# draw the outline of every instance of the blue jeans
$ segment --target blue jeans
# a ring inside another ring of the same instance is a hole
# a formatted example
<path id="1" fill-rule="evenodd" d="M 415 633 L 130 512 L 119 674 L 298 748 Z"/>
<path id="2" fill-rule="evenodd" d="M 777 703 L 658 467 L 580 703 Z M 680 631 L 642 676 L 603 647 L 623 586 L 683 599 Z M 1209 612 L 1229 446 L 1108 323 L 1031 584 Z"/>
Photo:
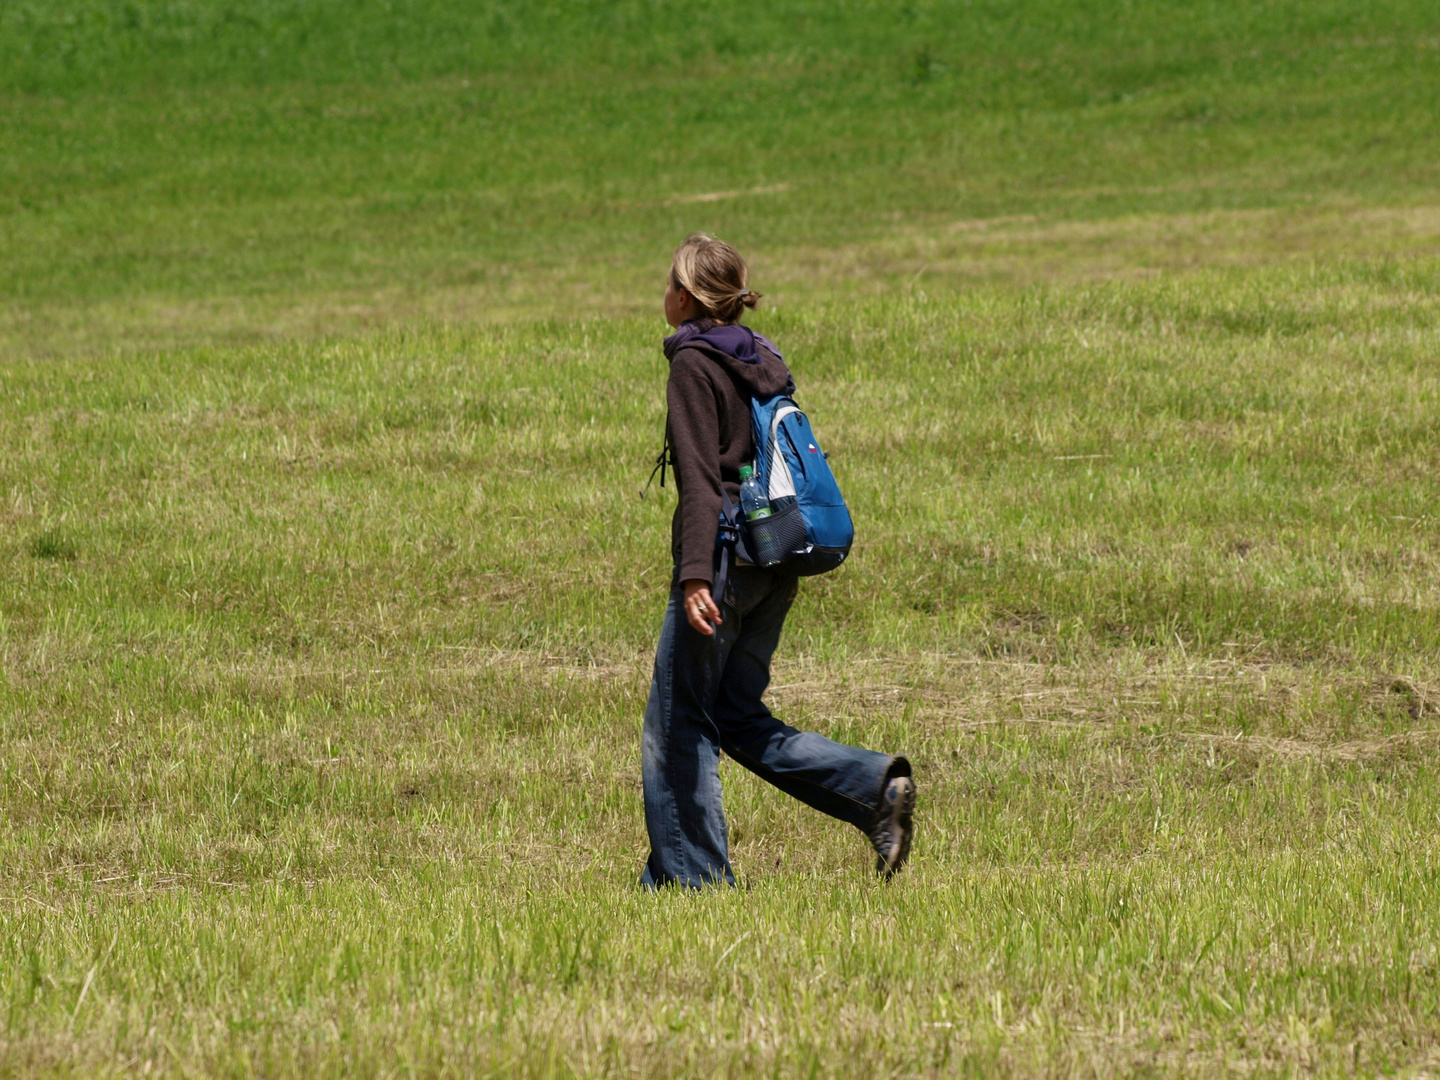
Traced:
<path id="1" fill-rule="evenodd" d="M 721 603 L 723 621 L 710 638 L 691 628 L 683 612 L 683 587 L 674 581 L 662 628 L 642 735 L 642 768 L 646 823 L 652 849 L 641 881 L 648 888 L 672 883 L 695 888 L 719 882 L 734 884 L 718 767 L 721 750 L 750 771 L 816 809 L 865 830 L 869 825 L 888 776 L 909 774 L 905 759 L 843 745 L 817 734 L 797 731 L 776 719 L 761 700 L 770 679 L 770 661 L 796 593 L 796 578 L 789 574 L 737 566 Z"/>

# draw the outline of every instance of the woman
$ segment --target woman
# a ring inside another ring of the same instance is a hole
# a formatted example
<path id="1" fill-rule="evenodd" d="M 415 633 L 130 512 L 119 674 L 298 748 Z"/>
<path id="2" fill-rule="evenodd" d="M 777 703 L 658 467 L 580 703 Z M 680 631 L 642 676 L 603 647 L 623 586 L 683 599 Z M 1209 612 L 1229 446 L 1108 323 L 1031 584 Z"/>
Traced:
<path id="1" fill-rule="evenodd" d="M 672 884 L 695 888 L 719 882 L 734 884 L 718 769 L 720 751 L 788 794 L 867 833 L 877 853 L 877 873 L 888 879 L 901 869 L 910 851 L 915 788 L 907 759 L 838 744 L 815 733 L 800 732 L 775 719 L 763 703 L 771 658 L 798 587 L 794 573 L 740 564 L 730 573 L 723 597 L 711 596 L 718 526 L 724 491 L 738 502 L 740 466 L 755 460 L 749 398 L 794 392 L 792 377 L 775 345 L 738 322 L 745 308 L 755 308 L 760 296 L 748 288 L 748 267 L 733 247 L 697 233 L 675 250 L 664 300 L 667 321 L 676 331 L 663 342 L 669 362 L 667 434 L 679 498 L 672 526 L 673 575 L 644 722 L 642 764 L 647 829 L 652 849 L 641 882 L 650 887 Z"/>

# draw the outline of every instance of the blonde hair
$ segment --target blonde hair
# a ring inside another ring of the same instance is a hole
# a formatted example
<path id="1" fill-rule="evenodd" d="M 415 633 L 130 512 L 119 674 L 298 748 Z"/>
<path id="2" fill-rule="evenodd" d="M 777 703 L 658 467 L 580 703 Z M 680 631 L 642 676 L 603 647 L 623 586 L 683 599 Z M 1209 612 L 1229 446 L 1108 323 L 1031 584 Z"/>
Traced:
<path id="1" fill-rule="evenodd" d="M 693 233 L 675 250 L 670 273 L 672 285 L 684 289 L 694 297 L 709 317 L 720 323 L 730 324 L 738 322 L 745 308 L 755 308 L 762 295 L 748 288 L 749 273 L 747 263 L 732 246 L 703 233 Z"/>

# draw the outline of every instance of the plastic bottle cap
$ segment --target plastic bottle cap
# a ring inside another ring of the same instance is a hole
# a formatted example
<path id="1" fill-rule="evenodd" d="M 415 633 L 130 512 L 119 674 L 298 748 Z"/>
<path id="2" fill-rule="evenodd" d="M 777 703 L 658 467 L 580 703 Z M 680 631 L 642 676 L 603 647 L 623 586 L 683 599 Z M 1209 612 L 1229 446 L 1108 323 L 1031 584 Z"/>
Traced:
<path id="1" fill-rule="evenodd" d="M 742 482 L 753 475 L 753 467 L 749 465 L 741 465 L 739 468 L 739 477 Z"/>

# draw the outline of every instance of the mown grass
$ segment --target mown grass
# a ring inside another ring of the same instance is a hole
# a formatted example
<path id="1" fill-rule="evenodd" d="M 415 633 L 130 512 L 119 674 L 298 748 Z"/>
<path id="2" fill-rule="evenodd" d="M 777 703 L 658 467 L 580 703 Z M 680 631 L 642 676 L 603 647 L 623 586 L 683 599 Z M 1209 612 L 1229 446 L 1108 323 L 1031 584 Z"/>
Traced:
<path id="1" fill-rule="evenodd" d="M 1332 1075 L 1427 1074 L 1440 1061 L 1435 752 L 1440 704 L 1436 547 L 1440 229 L 1434 201 L 1436 14 L 1424 4 L 774 4 L 755 12 L 708 4 L 83 3 L 0 8 L 0 941 L 0 1075 Z M 913 758 L 922 792 L 914 865 L 890 888 L 871 880 L 865 842 L 723 764 L 738 892 L 646 896 L 637 735 L 667 575 L 671 491 L 638 495 L 664 423 L 656 284 L 671 245 L 694 227 L 718 228 L 752 254 L 767 305 L 754 319 L 784 347 L 858 519 L 857 555 L 839 574 L 806 582 L 777 659 L 772 704 L 795 724 Z"/>
<path id="2" fill-rule="evenodd" d="M 422 1073 L 1011 1071 L 1392 1071 L 1432 1060 L 1436 998 L 1434 696 L 1435 267 L 1414 261 L 1260 271 L 771 312 L 759 321 L 787 347 L 859 517 L 861 547 L 843 574 L 806 584 L 777 668 L 776 706 L 798 724 L 912 755 L 923 782 L 922 829 L 907 880 L 888 890 L 868 880 L 864 843 L 725 766 L 741 894 L 654 898 L 634 887 L 644 848 L 635 742 L 664 580 L 670 494 L 637 495 L 661 420 L 656 319 L 410 330 L 354 340 L 9 365 L 5 416 L 4 767 L 4 1059 L 9 1070 L 336 1074 L 410 1067 Z"/>

